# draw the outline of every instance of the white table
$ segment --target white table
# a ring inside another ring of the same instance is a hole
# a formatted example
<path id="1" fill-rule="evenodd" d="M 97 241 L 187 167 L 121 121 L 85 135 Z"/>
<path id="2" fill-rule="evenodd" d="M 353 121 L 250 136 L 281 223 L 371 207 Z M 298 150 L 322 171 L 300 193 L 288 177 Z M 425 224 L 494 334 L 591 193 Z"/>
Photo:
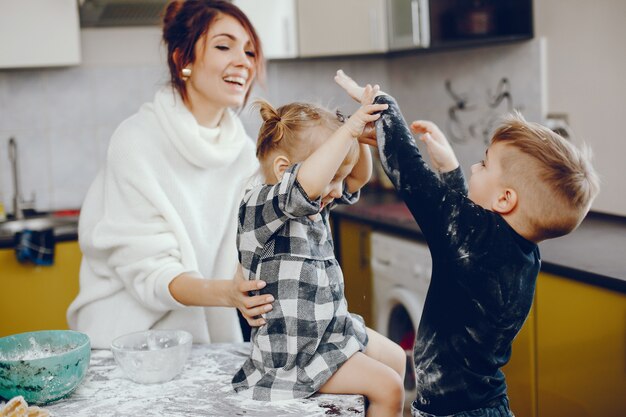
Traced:
<path id="1" fill-rule="evenodd" d="M 230 384 L 231 378 L 249 354 L 249 344 L 232 344 L 194 345 L 189 358 L 181 375 L 166 383 L 147 385 L 137 384 L 127 379 L 116 364 L 109 350 L 93 350 L 87 375 L 76 391 L 69 397 L 44 407 L 55 416 L 89 417 L 106 416 L 181 417 L 201 416 L 222 417 L 245 416 L 255 417 L 320 416 L 364 416 L 364 403 L 362 395 L 338 395 L 318 394 L 306 399 L 277 402 L 262 402 L 245 399 L 233 391 Z"/>

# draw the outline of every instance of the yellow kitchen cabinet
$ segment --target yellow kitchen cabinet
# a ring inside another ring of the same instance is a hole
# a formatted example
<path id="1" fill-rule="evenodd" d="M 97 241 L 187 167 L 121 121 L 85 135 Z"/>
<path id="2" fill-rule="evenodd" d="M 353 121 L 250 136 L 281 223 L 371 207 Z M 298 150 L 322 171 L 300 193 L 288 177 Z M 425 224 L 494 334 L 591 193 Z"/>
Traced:
<path id="1" fill-rule="evenodd" d="M 78 292 L 81 254 L 77 241 L 56 243 L 54 264 L 50 267 L 21 264 L 17 262 L 13 249 L 0 249 L 0 337 L 22 332 L 51 329 L 67 329 L 65 313 L 67 308 Z"/>
<path id="2" fill-rule="evenodd" d="M 621 417 L 626 416 L 626 294 L 594 286 L 541 272 L 538 282 L 536 297 L 537 357 L 537 395 L 538 417 Z"/>
<path id="3" fill-rule="evenodd" d="M 341 263 L 345 284 L 345 294 L 350 312 L 361 315 L 368 327 L 374 328 L 372 276 L 370 264 L 370 236 L 371 228 L 358 222 L 342 219 L 339 223 L 338 235 L 341 257 Z"/>

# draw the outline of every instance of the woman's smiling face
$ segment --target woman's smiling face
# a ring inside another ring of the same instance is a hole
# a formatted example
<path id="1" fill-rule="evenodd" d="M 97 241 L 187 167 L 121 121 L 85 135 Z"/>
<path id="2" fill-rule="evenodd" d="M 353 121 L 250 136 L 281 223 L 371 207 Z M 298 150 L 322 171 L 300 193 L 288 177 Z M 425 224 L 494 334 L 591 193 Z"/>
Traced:
<path id="1" fill-rule="evenodd" d="M 188 93 L 192 107 L 196 108 L 200 105 L 219 111 L 229 107 L 239 107 L 243 105 L 248 91 L 256 75 L 256 53 L 246 29 L 232 16 L 222 14 L 213 21 L 206 35 L 195 44 L 196 60 L 191 66 L 192 73 L 187 83 Z"/>

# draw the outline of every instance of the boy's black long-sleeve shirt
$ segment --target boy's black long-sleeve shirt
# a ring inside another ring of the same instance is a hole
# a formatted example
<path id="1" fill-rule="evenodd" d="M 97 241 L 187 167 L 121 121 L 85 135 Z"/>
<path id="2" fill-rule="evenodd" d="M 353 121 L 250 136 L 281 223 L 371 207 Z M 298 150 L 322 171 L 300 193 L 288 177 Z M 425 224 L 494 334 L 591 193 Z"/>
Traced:
<path id="1" fill-rule="evenodd" d="M 506 383 L 501 369 L 510 359 L 512 342 L 522 326 L 531 308 L 540 261 L 538 246 L 515 232 L 500 215 L 474 204 L 468 197 L 464 179 L 460 168 L 442 176 L 443 181 L 427 166 L 394 99 L 380 94 L 374 102 L 390 104 L 376 124 L 378 146 L 383 167 L 419 225 L 429 246 L 433 262 L 432 277 L 414 346 L 417 396 L 413 404 L 418 410 L 437 415 L 446 415 L 484 407 L 492 400 L 506 394 Z"/>

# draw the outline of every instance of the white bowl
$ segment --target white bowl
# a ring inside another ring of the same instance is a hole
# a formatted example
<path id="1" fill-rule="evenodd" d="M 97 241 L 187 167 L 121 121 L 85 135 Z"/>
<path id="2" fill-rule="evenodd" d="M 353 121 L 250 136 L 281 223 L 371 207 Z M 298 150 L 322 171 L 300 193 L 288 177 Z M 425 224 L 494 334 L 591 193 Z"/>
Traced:
<path id="1" fill-rule="evenodd" d="M 188 332 L 181 330 L 150 330 L 128 334 L 117 338 L 110 344 L 114 358 L 127 377 L 138 383 L 148 384 L 166 382 L 180 374 L 189 355 L 192 345 L 192 335 Z"/>

